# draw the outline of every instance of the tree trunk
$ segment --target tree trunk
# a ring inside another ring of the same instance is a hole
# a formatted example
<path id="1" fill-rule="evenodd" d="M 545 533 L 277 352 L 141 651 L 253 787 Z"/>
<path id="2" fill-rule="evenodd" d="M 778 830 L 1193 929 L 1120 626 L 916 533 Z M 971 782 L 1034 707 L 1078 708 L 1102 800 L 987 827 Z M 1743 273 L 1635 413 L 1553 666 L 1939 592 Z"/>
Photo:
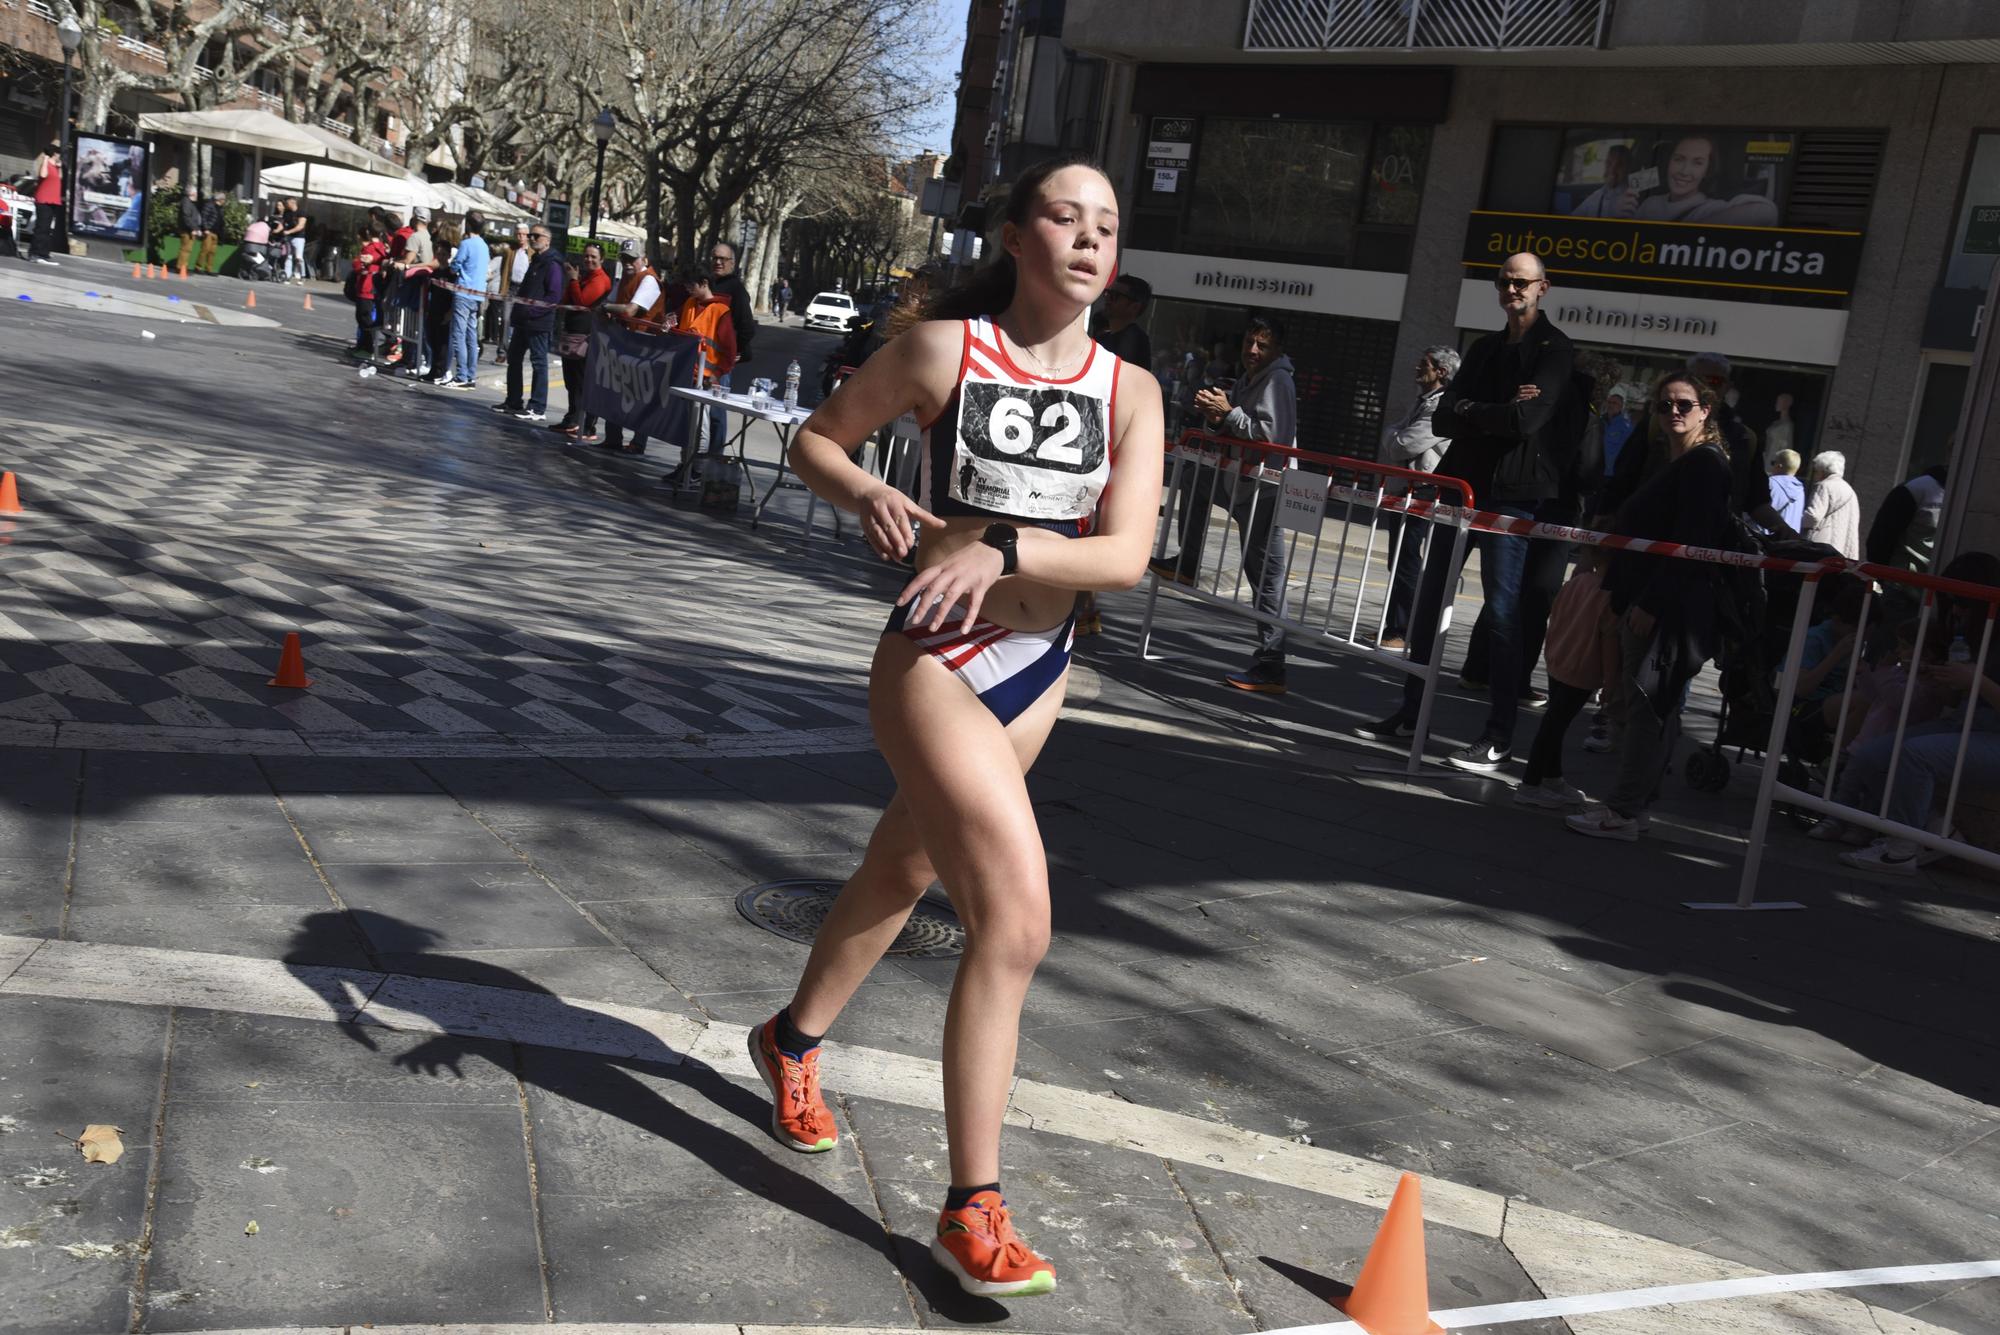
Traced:
<path id="1" fill-rule="evenodd" d="M 644 226 L 646 233 L 646 253 L 657 263 L 663 263 L 665 257 L 661 255 L 658 240 L 661 230 L 661 177 L 659 167 L 657 147 L 649 147 L 647 154 L 645 219 Z"/>

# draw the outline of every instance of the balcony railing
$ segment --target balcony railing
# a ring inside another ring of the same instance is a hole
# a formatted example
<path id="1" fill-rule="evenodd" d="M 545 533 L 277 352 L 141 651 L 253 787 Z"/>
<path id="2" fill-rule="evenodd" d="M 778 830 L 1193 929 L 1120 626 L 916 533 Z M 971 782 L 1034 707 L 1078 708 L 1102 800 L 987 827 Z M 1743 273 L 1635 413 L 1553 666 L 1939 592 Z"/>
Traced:
<path id="1" fill-rule="evenodd" d="M 1246 51 L 1505 51 L 1601 47 L 1613 0 L 1251 0 L 1243 45 Z"/>
<path id="2" fill-rule="evenodd" d="M 323 117 L 320 122 L 323 128 L 351 140 L 355 137 L 353 127 L 345 123 L 331 118 Z"/>

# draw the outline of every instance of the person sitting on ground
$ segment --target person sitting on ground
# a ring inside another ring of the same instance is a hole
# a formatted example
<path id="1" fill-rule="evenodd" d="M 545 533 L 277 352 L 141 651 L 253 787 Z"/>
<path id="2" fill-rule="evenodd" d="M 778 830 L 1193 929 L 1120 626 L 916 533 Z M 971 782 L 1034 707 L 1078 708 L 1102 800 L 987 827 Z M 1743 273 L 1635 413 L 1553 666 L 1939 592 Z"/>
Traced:
<path id="1" fill-rule="evenodd" d="M 1828 739 L 1846 706 L 1848 677 L 1855 637 L 1868 589 L 1858 577 L 1842 574 L 1829 577 L 1829 615 L 1808 629 L 1804 639 L 1790 727 L 1790 746 L 1803 760 L 1818 761 L 1830 746 Z"/>
<path id="2" fill-rule="evenodd" d="M 1769 473 L 1768 488 L 1771 506 L 1791 530 L 1800 531 L 1804 522 L 1805 502 L 1805 489 L 1797 476 L 1801 461 L 1797 452 L 1789 449 L 1780 449 L 1770 456 L 1767 465 Z"/>
<path id="3" fill-rule="evenodd" d="M 1845 457 L 1838 451 L 1822 451 L 1811 458 L 1807 471 L 1810 479 L 1800 533 L 1806 540 L 1832 547 L 1846 560 L 1858 560 L 1860 556 L 1860 504 L 1854 489 L 1844 478 Z"/>
<path id="4" fill-rule="evenodd" d="M 1963 638 L 1971 656 L 1966 661 L 1931 664 L 1918 669 L 1948 703 L 1952 713 L 1927 723 L 1909 725 L 1902 733 L 1900 750 L 1894 729 L 1855 747 L 1836 781 L 1835 802 L 1871 814 L 1881 808 L 1884 786 L 1889 788 L 1884 819 L 1912 829 L 1928 827 L 1939 790 L 1957 781 L 1960 791 L 2000 789 L 2000 646 L 1991 651 L 1983 665 L 1978 660 L 1987 608 L 1983 601 L 1939 595 L 1946 627 L 1954 642 Z M 1885 834 L 1867 846 L 1842 853 L 1839 860 L 1857 869 L 1907 877 L 1936 856 L 1912 840 Z M 1951 560 L 1942 577 L 1973 584 L 2000 586 L 2000 558 L 1986 552 L 1968 552 Z M 1865 838 L 1865 828 L 1828 819 L 1810 832 L 1817 839 Z M 1973 711 L 1962 749 L 1960 741 L 1968 705 Z"/>

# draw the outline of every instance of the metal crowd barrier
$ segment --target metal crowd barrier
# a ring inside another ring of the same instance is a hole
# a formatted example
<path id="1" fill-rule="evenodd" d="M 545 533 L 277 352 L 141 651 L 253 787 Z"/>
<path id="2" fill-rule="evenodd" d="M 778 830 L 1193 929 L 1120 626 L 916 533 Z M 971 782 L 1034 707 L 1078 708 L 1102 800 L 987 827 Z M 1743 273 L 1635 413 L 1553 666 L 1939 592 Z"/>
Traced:
<path id="1" fill-rule="evenodd" d="M 1743 909 L 1797 908 L 1793 902 L 1758 902 L 1756 894 L 1772 812 L 1777 802 L 2000 872 L 2000 854 L 1952 836 L 1967 756 L 1973 743 L 1981 680 L 1991 659 L 1996 617 L 2000 617 L 2000 589 L 1870 564 L 1831 561 L 1804 580 L 1781 672 L 1737 900 L 1732 904 L 1698 906 Z M 1781 760 L 1790 741 L 1806 638 L 1823 576 L 1843 568 L 1861 577 L 1866 588 L 1847 666 L 1825 775 L 1809 787 L 1784 781 Z M 1858 762 L 1842 757 L 1857 696 L 1870 619 L 1884 600 L 1893 600 L 1895 589 L 1918 601 L 1913 661 L 1907 664 L 1891 742 L 1885 755 L 1872 746 L 1867 771 L 1840 796 L 1842 771 Z M 1956 704 L 1955 727 L 1911 735 L 1912 715 L 1923 679 L 1921 670 L 1942 597 L 1975 604 L 1982 608 L 1977 647 L 1967 644 L 1974 676 L 1965 699 L 1954 702 L 1930 701 L 1929 705 Z M 1951 739 L 1949 781 L 1937 831 L 1888 817 L 1898 782 L 1912 782 L 1904 762 L 1934 767 L 1944 759 L 1932 739 Z M 1914 740 L 1924 742 L 1922 760 L 1916 760 L 1906 744 Z M 2000 748 L 2000 732 L 1982 731 L 1982 740 Z M 1872 804 L 1863 801 L 1868 786 L 1878 789 Z"/>
<path id="2" fill-rule="evenodd" d="M 1179 555 L 1185 582 L 1152 573 L 1140 638 L 1140 654 L 1149 659 L 1158 598 L 1162 589 L 1257 622 L 1274 625 L 1314 646 L 1367 656 L 1372 662 L 1424 680 L 1422 702 L 1404 772 L 1419 773 L 1441 670 L 1452 599 L 1446 598 L 1428 664 L 1379 646 L 1397 576 L 1412 559 L 1421 566 L 1435 540 L 1449 541 L 1455 564 L 1463 560 L 1470 532 L 1471 488 L 1460 479 L 1190 430 L 1166 447 L 1171 462 L 1154 550 L 1155 562 L 1165 563 L 1172 530 L 1198 545 Z M 1286 573 L 1273 598 L 1249 567 L 1275 555 Z M 1400 539 L 1402 524 L 1420 524 L 1416 548 Z M 1446 506 L 1433 498 L 1441 491 L 1458 503 Z M 1402 514 L 1392 532 L 1382 518 Z M 1227 522 L 1214 524 L 1217 509 L 1228 512 Z M 1379 595 L 1370 581 L 1381 576 Z"/>

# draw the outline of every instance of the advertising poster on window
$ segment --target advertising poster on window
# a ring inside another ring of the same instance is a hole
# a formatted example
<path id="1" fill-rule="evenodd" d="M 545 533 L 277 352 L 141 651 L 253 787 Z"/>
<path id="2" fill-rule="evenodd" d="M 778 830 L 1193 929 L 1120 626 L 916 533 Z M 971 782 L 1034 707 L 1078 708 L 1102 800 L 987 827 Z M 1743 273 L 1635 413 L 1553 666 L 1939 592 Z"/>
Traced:
<path id="1" fill-rule="evenodd" d="M 71 216 L 69 229 L 72 234 L 135 244 L 141 242 L 149 177 L 146 146 L 139 142 L 107 138 L 81 133 L 75 139 L 74 184 L 71 193 Z"/>
<path id="2" fill-rule="evenodd" d="M 1796 140 L 1790 132 L 1656 128 L 1643 129 L 1585 128 L 1566 132 L 1550 212 L 1567 216 L 1659 222 L 1774 227 L 1783 223 Z"/>

